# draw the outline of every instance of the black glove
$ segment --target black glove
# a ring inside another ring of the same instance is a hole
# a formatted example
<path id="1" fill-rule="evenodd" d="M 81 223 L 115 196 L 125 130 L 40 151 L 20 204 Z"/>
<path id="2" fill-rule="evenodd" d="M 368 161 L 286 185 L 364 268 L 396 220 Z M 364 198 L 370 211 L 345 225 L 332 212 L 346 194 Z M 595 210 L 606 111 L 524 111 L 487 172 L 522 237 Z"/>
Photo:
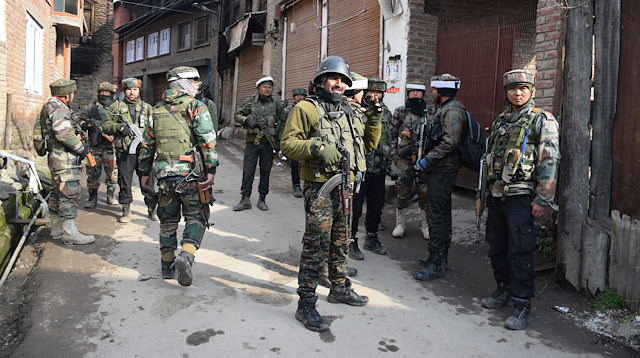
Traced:
<path id="1" fill-rule="evenodd" d="M 258 126 L 258 122 L 252 116 L 249 116 L 245 119 L 244 123 L 247 127 L 252 128 L 257 128 Z"/>
<path id="2" fill-rule="evenodd" d="M 88 131 L 90 129 L 90 125 L 88 121 L 85 122 L 81 124 L 81 129 L 85 131 Z"/>
<path id="3" fill-rule="evenodd" d="M 120 133 L 124 136 L 129 136 L 131 133 L 131 131 L 129 127 L 127 126 L 122 126 L 120 129 Z"/>
<path id="4" fill-rule="evenodd" d="M 79 161 L 81 161 L 86 157 L 89 152 L 89 147 L 88 145 L 84 145 L 83 151 L 79 154 L 79 158 L 78 156 Z"/>
<path id="5" fill-rule="evenodd" d="M 399 178 L 396 172 L 391 169 L 390 171 L 389 169 L 388 176 L 389 176 L 391 180 L 395 181 Z"/>

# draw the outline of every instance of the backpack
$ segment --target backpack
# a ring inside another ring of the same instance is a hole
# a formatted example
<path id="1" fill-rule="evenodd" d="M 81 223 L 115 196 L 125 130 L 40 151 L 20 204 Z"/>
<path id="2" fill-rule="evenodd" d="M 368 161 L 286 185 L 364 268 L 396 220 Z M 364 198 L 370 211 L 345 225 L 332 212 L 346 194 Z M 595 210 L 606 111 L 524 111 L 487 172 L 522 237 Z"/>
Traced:
<path id="1" fill-rule="evenodd" d="M 34 148 L 36 152 L 39 156 L 45 156 L 47 153 L 47 147 L 48 131 L 46 130 L 46 126 L 43 130 L 42 123 L 42 112 L 39 117 L 35 121 L 32 134 L 32 139 Z"/>
<path id="2" fill-rule="evenodd" d="M 478 122 L 473 119 L 471 113 L 465 110 L 468 124 L 467 130 L 463 136 L 460 146 L 458 148 L 461 164 L 465 167 L 476 172 L 480 172 L 480 161 L 486 150 L 488 140 L 484 133 L 482 128 Z"/>

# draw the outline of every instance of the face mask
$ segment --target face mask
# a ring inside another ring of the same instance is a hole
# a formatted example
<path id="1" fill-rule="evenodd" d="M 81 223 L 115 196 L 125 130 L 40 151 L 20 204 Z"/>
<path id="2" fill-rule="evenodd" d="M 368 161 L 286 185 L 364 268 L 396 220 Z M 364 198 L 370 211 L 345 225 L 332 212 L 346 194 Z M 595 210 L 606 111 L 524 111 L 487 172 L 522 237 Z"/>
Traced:
<path id="1" fill-rule="evenodd" d="M 324 100 L 328 102 L 335 103 L 339 103 L 342 99 L 343 95 L 326 91 L 324 88 L 317 88 L 317 95 Z"/>
<path id="2" fill-rule="evenodd" d="M 113 95 L 98 95 L 98 101 L 104 106 L 108 106 L 115 102 L 115 96 Z"/>
<path id="3" fill-rule="evenodd" d="M 417 115 L 423 115 L 426 108 L 426 102 L 421 98 L 409 98 L 411 99 L 407 99 L 407 106 L 410 110 L 413 113 Z"/>

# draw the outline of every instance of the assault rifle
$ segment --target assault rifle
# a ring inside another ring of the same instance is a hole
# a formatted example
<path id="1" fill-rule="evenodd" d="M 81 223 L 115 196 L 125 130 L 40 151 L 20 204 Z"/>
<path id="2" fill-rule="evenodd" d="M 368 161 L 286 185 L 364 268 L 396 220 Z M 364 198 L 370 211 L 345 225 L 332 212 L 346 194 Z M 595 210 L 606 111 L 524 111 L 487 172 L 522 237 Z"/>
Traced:
<path id="1" fill-rule="evenodd" d="M 71 111 L 71 115 L 73 122 L 75 133 L 77 138 L 82 142 L 83 146 L 90 148 L 89 142 L 85 132 L 81 128 L 79 125 L 79 121 L 77 116 L 75 112 Z M 93 155 L 91 150 L 89 150 L 86 156 L 88 163 L 90 167 L 95 167 L 96 163 L 95 157 Z M 77 164 L 81 164 L 79 159 Z"/>
<path id="2" fill-rule="evenodd" d="M 341 191 L 343 210 L 343 214 L 350 214 L 352 209 L 351 202 L 353 191 L 351 181 L 350 162 L 349 153 L 345 146 L 341 143 L 337 143 L 336 147 L 341 154 L 340 167 L 339 172 L 326 181 L 319 190 L 318 197 L 325 198 L 330 194 L 332 190 L 340 184 L 342 186 Z"/>
<path id="3" fill-rule="evenodd" d="M 110 143 L 113 142 L 113 137 L 105 133 L 100 123 L 98 123 L 94 118 L 90 118 L 87 120 L 87 124 L 89 127 L 89 140 L 94 144 L 98 144 L 98 137 L 101 136 Z"/>
<path id="4" fill-rule="evenodd" d="M 201 182 L 206 181 L 207 177 L 201 152 L 196 146 L 191 148 L 191 155 L 180 156 L 180 160 L 186 160 L 192 162 L 192 169 L 177 185 L 175 189 L 175 193 L 183 194 L 187 186 L 191 182 Z M 210 204 L 210 198 L 209 191 L 198 188 L 201 203 Z"/>
<path id="5" fill-rule="evenodd" d="M 136 124 L 132 123 L 127 123 L 128 126 L 130 130 L 130 135 L 129 135 L 132 140 L 132 141 L 129 147 L 129 154 L 136 154 L 138 145 L 142 143 L 143 137 L 142 133 Z"/>
<path id="6" fill-rule="evenodd" d="M 488 189 L 486 180 L 487 170 L 486 159 L 483 155 L 483 157 L 480 161 L 480 168 L 478 182 L 478 186 L 476 190 L 476 203 L 475 207 L 476 215 L 476 238 L 475 243 L 477 246 L 480 242 L 481 232 L 481 219 L 484 209 L 485 205 L 486 193 Z"/>

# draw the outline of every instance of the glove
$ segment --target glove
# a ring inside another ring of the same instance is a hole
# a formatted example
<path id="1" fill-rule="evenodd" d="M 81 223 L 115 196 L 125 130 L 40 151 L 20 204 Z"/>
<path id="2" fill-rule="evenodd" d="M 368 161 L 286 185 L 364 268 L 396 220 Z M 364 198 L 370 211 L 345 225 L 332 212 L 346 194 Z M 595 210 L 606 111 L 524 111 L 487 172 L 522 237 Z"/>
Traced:
<path id="1" fill-rule="evenodd" d="M 392 170 L 389 170 L 388 174 L 387 174 L 390 178 L 390 179 L 394 181 L 398 180 L 398 176 L 396 172 Z"/>
<path id="2" fill-rule="evenodd" d="M 89 148 L 88 145 L 84 145 L 83 151 L 79 154 L 79 158 L 78 156 L 79 161 L 81 161 L 86 157 L 89 152 Z"/>
<path id="3" fill-rule="evenodd" d="M 424 158 L 417 160 L 415 164 L 419 171 L 425 171 L 427 168 L 427 162 L 425 158 Z"/>
<path id="4" fill-rule="evenodd" d="M 81 125 L 81 129 L 85 131 L 88 131 L 90 127 L 88 120 L 87 122 L 82 123 Z"/>
<path id="5" fill-rule="evenodd" d="M 254 128 L 258 127 L 258 123 L 257 123 L 256 119 L 255 119 L 251 116 L 250 116 L 246 118 L 244 122 L 245 125 L 250 128 Z"/>
<path id="6" fill-rule="evenodd" d="M 129 136 L 131 133 L 131 131 L 129 127 L 127 126 L 122 126 L 120 129 L 120 133 L 124 136 Z"/>
<path id="7" fill-rule="evenodd" d="M 323 164 L 328 166 L 339 162 L 342 157 L 342 155 L 335 146 L 327 144 L 323 142 L 316 142 L 312 148 L 312 155 L 316 158 Z"/>

